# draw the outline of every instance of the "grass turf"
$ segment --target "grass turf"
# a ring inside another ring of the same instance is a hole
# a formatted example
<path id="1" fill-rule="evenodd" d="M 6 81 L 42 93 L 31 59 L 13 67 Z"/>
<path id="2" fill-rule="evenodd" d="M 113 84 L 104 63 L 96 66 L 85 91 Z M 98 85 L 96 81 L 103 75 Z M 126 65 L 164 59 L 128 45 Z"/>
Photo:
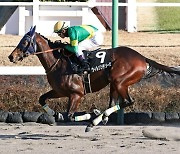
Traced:
<path id="1" fill-rule="evenodd" d="M 164 31 L 176 32 L 180 31 L 180 7 L 156 7 L 157 21 L 157 30 Z M 173 3 L 177 2 L 178 4 L 179 0 L 157 0 L 157 2 Z"/>

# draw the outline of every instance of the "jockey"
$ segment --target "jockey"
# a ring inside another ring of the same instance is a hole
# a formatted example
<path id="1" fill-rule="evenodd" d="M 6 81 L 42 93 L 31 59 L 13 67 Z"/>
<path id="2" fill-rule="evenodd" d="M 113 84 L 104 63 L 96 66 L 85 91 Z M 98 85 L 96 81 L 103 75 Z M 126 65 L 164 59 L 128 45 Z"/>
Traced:
<path id="1" fill-rule="evenodd" d="M 85 50 L 89 50 L 93 48 L 93 47 L 97 47 L 103 43 L 103 36 L 101 32 L 99 32 L 97 28 L 91 25 L 82 25 L 69 27 L 65 26 L 65 22 L 61 21 L 58 21 L 54 26 L 54 32 L 58 34 L 61 38 L 69 37 L 70 41 L 70 44 L 66 45 L 65 48 L 66 49 L 71 52 L 75 53 L 78 58 L 78 59 L 80 62 L 82 71 L 90 71 L 90 67 L 82 51 Z"/>

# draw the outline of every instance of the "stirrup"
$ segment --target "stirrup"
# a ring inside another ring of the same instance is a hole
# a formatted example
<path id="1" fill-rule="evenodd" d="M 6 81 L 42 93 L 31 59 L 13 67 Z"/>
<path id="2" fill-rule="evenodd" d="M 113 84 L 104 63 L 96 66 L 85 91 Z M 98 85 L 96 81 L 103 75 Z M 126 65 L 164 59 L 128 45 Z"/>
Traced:
<path id="1" fill-rule="evenodd" d="M 87 63 L 83 66 L 82 67 L 82 71 L 84 74 L 88 74 L 86 73 L 90 72 L 90 70 L 91 70 L 89 65 Z"/>
<path id="2" fill-rule="evenodd" d="M 82 67 L 78 70 L 79 73 L 88 74 L 90 71 L 90 69 L 86 69 Z"/>
<path id="3" fill-rule="evenodd" d="M 83 73 L 86 74 L 89 72 L 90 72 L 90 68 L 89 63 L 85 60 L 84 59 L 81 63 L 80 67 L 82 68 L 80 68 Z"/>

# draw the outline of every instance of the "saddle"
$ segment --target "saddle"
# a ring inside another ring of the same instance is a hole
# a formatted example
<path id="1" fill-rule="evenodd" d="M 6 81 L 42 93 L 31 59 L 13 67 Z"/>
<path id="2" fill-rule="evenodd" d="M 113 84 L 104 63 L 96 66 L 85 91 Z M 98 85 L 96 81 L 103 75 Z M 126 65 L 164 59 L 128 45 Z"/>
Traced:
<path id="1" fill-rule="evenodd" d="M 90 67 L 90 71 L 87 73 L 90 73 L 91 75 L 91 73 L 105 69 L 109 67 L 111 67 L 111 55 L 109 51 L 108 53 L 106 49 L 97 49 L 93 51 L 83 51 L 85 57 Z M 79 61 L 76 56 L 73 56 L 69 58 L 69 59 L 71 66 L 72 69 L 74 74 L 82 74 L 83 72 L 80 64 Z"/>

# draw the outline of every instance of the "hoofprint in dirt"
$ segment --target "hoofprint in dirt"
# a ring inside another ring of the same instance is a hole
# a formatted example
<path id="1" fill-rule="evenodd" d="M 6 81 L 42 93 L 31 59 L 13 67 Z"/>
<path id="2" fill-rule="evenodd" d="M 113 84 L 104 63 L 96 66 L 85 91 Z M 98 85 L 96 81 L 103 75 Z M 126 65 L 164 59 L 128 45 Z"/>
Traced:
<path id="1" fill-rule="evenodd" d="M 8 154 L 31 153 L 37 154 L 42 153 L 46 154 L 53 153 L 67 153 L 65 154 L 74 153 L 90 153 L 96 154 L 103 153 L 122 153 L 127 154 L 132 153 L 155 153 L 162 154 L 166 153 L 179 154 L 180 150 L 179 144 L 180 138 L 180 124 L 173 124 L 154 126 L 141 125 L 125 126 L 97 126 L 92 132 L 86 133 L 84 132 L 85 126 L 83 125 L 66 125 L 52 126 L 41 124 L 34 123 L 12 124 L 0 123 L 0 154 L 10 153 Z M 159 137 L 147 136 L 142 134 L 149 132 L 154 132 L 160 134 Z"/>

